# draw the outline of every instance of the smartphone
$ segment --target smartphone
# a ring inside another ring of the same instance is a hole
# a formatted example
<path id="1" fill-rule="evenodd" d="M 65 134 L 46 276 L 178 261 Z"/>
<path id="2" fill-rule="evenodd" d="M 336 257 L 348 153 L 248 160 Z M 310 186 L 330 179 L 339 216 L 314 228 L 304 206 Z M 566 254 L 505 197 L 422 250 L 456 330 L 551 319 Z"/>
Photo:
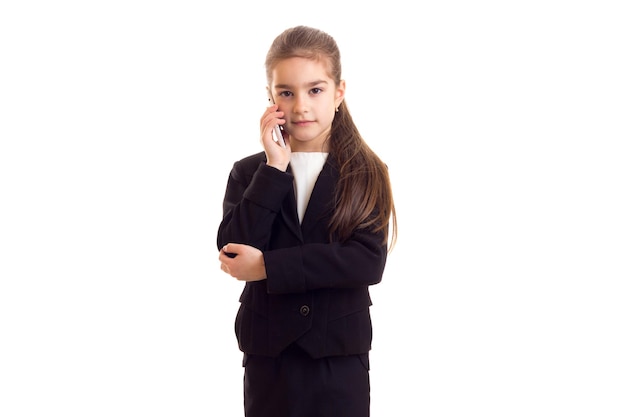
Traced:
<path id="1" fill-rule="evenodd" d="M 276 125 L 273 130 L 273 141 L 279 143 L 281 147 L 285 148 L 286 147 L 280 126 L 281 125 Z M 270 95 L 269 100 L 272 104 L 276 104 Z"/>

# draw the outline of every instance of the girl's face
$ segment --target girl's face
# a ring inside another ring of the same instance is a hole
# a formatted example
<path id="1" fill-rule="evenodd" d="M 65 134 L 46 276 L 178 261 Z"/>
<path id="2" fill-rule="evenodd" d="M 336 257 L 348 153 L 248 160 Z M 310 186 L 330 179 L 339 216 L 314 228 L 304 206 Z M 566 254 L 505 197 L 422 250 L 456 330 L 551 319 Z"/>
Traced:
<path id="1" fill-rule="evenodd" d="M 342 79 L 339 85 L 335 85 L 334 81 L 328 76 L 326 67 L 322 61 L 295 57 L 280 61 L 273 69 L 271 91 L 279 110 L 285 112 L 284 118 L 286 122 L 283 126 L 289 135 L 292 151 L 297 152 L 306 152 L 325 151 L 323 144 L 329 136 L 336 109 L 343 100 L 345 92 L 345 83 Z"/>

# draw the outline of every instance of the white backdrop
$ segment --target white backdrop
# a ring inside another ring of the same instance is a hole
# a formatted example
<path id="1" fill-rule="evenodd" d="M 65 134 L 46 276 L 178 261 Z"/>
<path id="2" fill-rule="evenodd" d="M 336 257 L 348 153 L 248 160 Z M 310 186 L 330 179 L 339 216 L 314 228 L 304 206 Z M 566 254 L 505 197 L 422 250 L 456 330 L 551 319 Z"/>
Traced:
<path id="1" fill-rule="evenodd" d="M 380 285 L 373 287 L 372 416 L 624 416 L 626 412 L 625 308 L 626 200 L 624 152 L 626 103 L 625 16 L 616 1 L 418 2 L 387 1 L 376 5 L 330 1 L 291 3 L 163 1 L 130 0 L 102 2 L 7 1 L 0 6 L 0 416 L 242 416 L 242 367 L 232 327 L 242 285 L 219 271 L 215 241 L 227 176 L 234 160 L 259 150 L 257 122 L 266 104 L 263 58 L 273 38 L 285 28 L 299 24 L 313 25 L 334 35 L 342 51 L 348 104 L 366 140 L 390 166 L 398 213 L 399 239 Z"/>

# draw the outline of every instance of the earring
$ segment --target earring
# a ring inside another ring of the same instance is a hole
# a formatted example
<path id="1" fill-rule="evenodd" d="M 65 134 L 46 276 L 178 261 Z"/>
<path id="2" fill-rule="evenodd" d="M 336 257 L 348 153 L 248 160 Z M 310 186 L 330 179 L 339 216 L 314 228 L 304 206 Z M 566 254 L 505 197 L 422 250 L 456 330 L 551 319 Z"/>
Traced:
<path id="1" fill-rule="evenodd" d="M 336 113 L 339 111 L 337 106 L 336 111 Z"/>

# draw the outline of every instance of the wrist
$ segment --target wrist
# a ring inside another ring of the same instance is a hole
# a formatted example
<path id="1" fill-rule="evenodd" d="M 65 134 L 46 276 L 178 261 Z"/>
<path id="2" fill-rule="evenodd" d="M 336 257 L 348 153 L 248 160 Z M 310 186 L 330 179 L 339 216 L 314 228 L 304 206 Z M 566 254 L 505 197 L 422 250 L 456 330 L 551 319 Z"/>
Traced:
<path id="1" fill-rule="evenodd" d="M 280 163 L 268 160 L 266 164 L 266 165 L 274 168 L 279 170 L 283 172 L 286 172 L 289 162 L 284 163 Z"/>

